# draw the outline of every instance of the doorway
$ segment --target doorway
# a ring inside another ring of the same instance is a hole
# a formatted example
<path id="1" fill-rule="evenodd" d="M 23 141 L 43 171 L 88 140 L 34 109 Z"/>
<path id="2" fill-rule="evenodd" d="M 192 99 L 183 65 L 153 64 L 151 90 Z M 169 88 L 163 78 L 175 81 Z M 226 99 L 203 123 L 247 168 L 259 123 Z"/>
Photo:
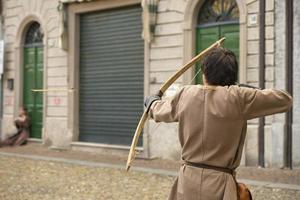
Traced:
<path id="1" fill-rule="evenodd" d="M 29 116 L 31 120 L 31 125 L 30 138 L 41 138 L 42 133 L 43 121 L 43 92 L 32 92 L 33 89 L 43 89 L 43 36 L 41 28 L 39 23 L 33 22 L 29 27 L 26 33 L 24 47 L 24 66 L 23 89 L 23 105 L 27 108 Z"/>
<path id="2" fill-rule="evenodd" d="M 196 55 L 202 51 L 216 41 L 223 37 L 227 38 L 222 46 L 231 50 L 235 53 L 238 61 L 239 59 L 239 14 L 238 7 L 235 0 L 206 0 L 203 5 L 200 9 L 198 16 L 196 31 Z M 195 84 L 203 84 L 202 79 L 202 73 L 200 72 L 196 77 Z M 196 67 L 195 74 L 200 70 L 200 63 Z"/>

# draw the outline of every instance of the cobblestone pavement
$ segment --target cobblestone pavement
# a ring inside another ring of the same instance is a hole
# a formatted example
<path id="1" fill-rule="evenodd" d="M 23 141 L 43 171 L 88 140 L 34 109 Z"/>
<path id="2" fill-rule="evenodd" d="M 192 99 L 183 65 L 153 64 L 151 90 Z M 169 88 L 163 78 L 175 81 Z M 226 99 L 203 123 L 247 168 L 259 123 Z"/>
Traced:
<path id="1" fill-rule="evenodd" d="M 147 200 L 166 199 L 173 181 L 174 177 L 165 176 L 133 171 L 127 173 L 123 170 L 110 168 L 92 167 L 56 162 L 36 160 L 14 157 L 0 156 L 0 200 L 80 200 Z M 264 187 L 255 187 L 251 187 L 255 200 L 260 200 L 264 199 L 271 200 L 296 200 L 300 199 L 300 191 L 294 190 L 268 188 Z"/>
<path id="2" fill-rule="evenodd" d="M 121 170 L 89 167 L 60 163 L 40 161 L 8 157 L 0 157 L 0 175 L 1 179 L 0 186 L 0 199 L 3 200 L 107 200 L 114 199 L 135 200 L 166 199 L 172 181 L 172 177 L 166 177 L 144 173 L 134 172 L 127 173 Z"/>
<path id="3" fill-rule="evenodd" d="M 11 153 L 21 155 L 31 155 L 40 156 L 44 158 L 57 158 L 77 160 L 83 161 L 87 161 L 99 163 L 106 163 L 120 165 L 125 166 L 127 161 L 128 151 L 124 151 L 123 154 L 113 154 L 105 152 L 101 153 L 91 152 L 75 150 L 55 150 L 43 145 L 39 144 L 32 143 L 24 146 L 9 148 L 11 147 L 0 148 L 0 153 Z M 237 179 L 244 179 L 276 183 L 300 185 L 300 169 L 295 169 L 291 170 L 287 169 L 270 168 L 266 168 L 248 167 L 240 166 L 237 171 Z M 161 169 L 166 170 L 172 172 L 177 172 L 180 166 L 180 161 L 173 160 L 155 159 L 140 159 L 136 158 L 133 163 L 133 166 L 150 168 L 155 169 Z"/>

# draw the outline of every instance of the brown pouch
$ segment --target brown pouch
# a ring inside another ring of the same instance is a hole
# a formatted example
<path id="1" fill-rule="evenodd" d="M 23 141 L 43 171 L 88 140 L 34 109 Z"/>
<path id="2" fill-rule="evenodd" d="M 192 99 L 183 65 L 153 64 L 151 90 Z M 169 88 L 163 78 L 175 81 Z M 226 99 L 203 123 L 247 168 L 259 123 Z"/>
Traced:
<path id="1" fill-rule="evenodd" d="M 247 186 L 243 183 L 237 183 L 237 184 L 238 200 L 252 200 L 252 196 L 250 191 Z"/>

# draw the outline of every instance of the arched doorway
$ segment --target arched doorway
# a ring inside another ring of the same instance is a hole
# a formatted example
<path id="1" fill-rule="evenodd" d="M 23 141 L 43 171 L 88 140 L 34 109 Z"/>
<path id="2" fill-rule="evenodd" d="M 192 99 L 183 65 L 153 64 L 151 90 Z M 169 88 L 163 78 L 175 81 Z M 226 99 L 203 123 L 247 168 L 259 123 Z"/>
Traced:
<path id="1" fill-rule="evenodd" d="M 196 52 L 197 54 L 210 45 L 222 37 L 226 37 L 226 40 L 223 46 L 232 50 L 236 55 L 239 61 L 239 12 L 238 7 L 235 0 L 206 0 L 203 4 L 199 11 L 198 15 L 196 31 Z M 202 77 L 201 72 L 196 78 L 196 84 L 202 84 Z M 200 66 L 198 65 L 195 71 L 198 72 Z"/>
<path id="2" fill-rule="evenodd" d="M 43 35 L 40 24 L 36 22 L 32 22 L 29 26 L 25 36 L 24 47 L 24 66 L 23 89 L 23 105 L 27 107 L 31 121 L 31 130 L 30 137 L 35 138 L 41 138 L 43 118 L 43 93 L 39 92 L 33 92 L 32 89 L 39 89 L 43 88 Z"/>

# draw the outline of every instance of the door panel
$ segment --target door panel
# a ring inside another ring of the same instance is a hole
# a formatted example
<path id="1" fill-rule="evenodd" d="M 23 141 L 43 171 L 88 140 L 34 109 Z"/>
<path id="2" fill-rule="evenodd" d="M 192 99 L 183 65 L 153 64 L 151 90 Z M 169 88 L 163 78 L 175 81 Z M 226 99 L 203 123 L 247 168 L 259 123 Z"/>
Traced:
<path id="1" fill-rule="evenodd" d="M 233 24 L 235 25 L 226 25 L 220 26 L 220 38 L 222 37 L 226 37 L 226 39 L 223 46 L 226 48 L 227 48 L 234 52 L 236 56 L 238 61 L 239 61 L 239 25 Z"/>
<path id="2" fill-rule="evenodd" d="M 197 29 L 197 37 L 196 52 L 197 54 L 212 44 L 219 39 L 223 37 L 227 37 L 223 45 L 223 47 L 227 48 L 231 50 L 235 53 L 236 57 L 239 62 L 239 24 L 229 24 L 227 25 L 218 25 L 210 27 L 201 27 Z M 196 78 L 195 80 L 196 84 L 203 84 L 202 79 L 202 73 L 199 73 Z M 195 70 L 197 73 L 200 67 L 200 64 L 196 64 L 196 70 Z"/>
<path id="3" fill-rule="evenodd" d="M 41 138 L 42 125 L 43 113 L 43 93 L 39 92 L 32 92 L 32 89 L 39 89 L 43 88 L 43 48 L 37 47 L 25 47 L 24 50 L 24 77 L 23 100 L 24 106 L 26 106 L 28 110 L 29 116 L 31 120 L 31 128 L 30 137 L 37 138 Z"/>
<path id="4" fill-rule="evenodd" d="M 207 28 L 198 28 L 197 31 L 197 36 L 196 53 L 198 54 L 213 43 L 217 40 L 219 39 L 219 27 L 211 27 Z M 200 72 L 196 77 L 195 82 L 196 80 L 196 84 L 201 84 L 203 83 L 202 76 L 202 72 Z M 200 69 L 201 64 L 199 62 L 196 66 L 196 68 L 195 72 L 197 73 Z"/>
<path id="5" fill-rule="evenodd" d="M 43 112 L 43 92 L 37 92 L 39 93 L 35 93 L 35 109 L 36 113 L 35 129 L 37 129 L 33 132 L 40 135 L 37 136 L 41 137 L 42 128 Z M 43 48 L 41 47 L 37 48 L 36 49 L 36 88 L 40 88 L 41 90 L 43 87 Z"/>
<path id="6" fill-rule="evenodd" d="M 29 116 L 32 121 L 33 119 L 35 110 L 34 107 L 34 96 L 31 90 L 35 88 L 35 82 L 33 77 L 35 77 L 35 48 L 25 48 L 24 51 L 24 83 L 23 96 L 24 94 L 23 100 L 24 106 L 26 106 L 27 107 Z"/>

